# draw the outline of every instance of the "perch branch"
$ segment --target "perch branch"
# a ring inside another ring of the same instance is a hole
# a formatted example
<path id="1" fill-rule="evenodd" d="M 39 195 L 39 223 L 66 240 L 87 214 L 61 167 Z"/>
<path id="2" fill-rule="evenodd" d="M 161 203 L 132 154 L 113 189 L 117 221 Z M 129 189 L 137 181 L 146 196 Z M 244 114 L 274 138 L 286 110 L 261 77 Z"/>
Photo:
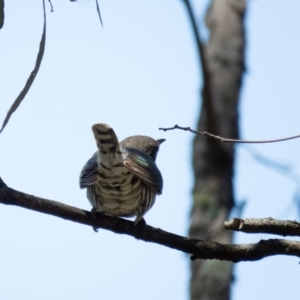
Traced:
<path id="1" fill-rule="evenodd" d="M 63 219 L 90 226 L 105 229 L 120 234 L 126 234 L 135 238 L 148 242 L 152 242 L 190 254 L 192 260 L 199 259 L 216 259 L 236 262 L 245 261 L 254 261 L 259 260 L 265 257 L 276 255 L 286 255 L 300 257 L 300 242 L 278 239 L 262 240 L 255 244 L 223 244 L 212 241 L 208 241 L 193 239 L 181 236 L 147 225 L 139 224 L 134 226 L 133 222 L 127 220 L 105 216 L 99 216 L 93 218 L 91 212 L 80 209 L 58 202 L 37 197 L 20 192 L 8 187 L 0 177 L 0 203 L 8 205 L 13 205 L 58 217 Z"/>

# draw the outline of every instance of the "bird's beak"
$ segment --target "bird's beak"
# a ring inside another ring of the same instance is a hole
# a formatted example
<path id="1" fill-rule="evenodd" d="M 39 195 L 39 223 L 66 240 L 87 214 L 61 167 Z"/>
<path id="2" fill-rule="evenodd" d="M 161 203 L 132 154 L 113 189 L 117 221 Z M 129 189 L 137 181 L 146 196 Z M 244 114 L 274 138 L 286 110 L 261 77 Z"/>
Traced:
<path id="1" fill-rule="evenodd" d="M 159 139 L 156 141 L 160 144 L 159 145 L 165 141 L 167 140 L 165 139 Z"/>

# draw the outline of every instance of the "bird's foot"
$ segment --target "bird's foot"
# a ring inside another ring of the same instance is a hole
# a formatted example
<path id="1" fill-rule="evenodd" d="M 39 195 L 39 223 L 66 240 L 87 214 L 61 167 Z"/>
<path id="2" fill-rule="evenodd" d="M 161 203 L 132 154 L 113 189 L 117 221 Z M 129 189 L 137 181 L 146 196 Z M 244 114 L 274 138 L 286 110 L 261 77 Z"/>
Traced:
<path id="1" fill-rule="evenodd" d="M 147 224 L 144 218 L 143 218 L 139 221 L 137 222 L 139 223 L 135 223 L 135 225 L 139 224 L 138 225 L 141 229 L 141 233 L 143 237 L 146 233 L 147 225 Z"/>
<path id="2" fill-rule="evenodd" d="M 92 208 L 91 211 L 92 216 L 93 230 L 96 232 L 98 232 L 98 228 L 95 224 L 96 222 L 97 216 L 102 216 L 106 215 L 102 212 L 97 211 L 96 208 Z"/>

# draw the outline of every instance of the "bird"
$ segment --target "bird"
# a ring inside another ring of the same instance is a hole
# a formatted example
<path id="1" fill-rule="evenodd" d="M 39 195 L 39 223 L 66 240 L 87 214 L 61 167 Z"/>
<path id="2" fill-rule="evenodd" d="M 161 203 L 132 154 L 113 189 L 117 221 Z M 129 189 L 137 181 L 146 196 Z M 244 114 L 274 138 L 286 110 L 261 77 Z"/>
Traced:
<path id="1" fill-rule="evenodd" d="M 166 139 L 160 139 L 156 140 L 150 137 L 141 135 L 131 136 L 125 139 L 119 143 L 117 136 L 112 128 L 108 125 L 103 123 L 92 125 L 92 129 L 98 149 L 84 166 L 80 174 L 79 183 L 81 189 L 87 188 L 87 197 L 92 207 L 92 212 L 100 212 L 113 217 L 135 217 L 134 225 L 142 220 L 144 215 L 148 212 L 155 203 L 156 195 L 162 194 L 163 186 L 163 179 L 160 171 L 155 162 L 160 146 Z"/>

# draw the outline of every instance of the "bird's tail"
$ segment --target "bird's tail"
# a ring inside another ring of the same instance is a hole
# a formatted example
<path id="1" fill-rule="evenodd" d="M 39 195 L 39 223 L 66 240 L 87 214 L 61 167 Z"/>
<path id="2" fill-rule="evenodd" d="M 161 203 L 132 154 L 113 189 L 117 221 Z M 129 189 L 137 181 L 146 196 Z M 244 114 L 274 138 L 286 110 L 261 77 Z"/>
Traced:
<path id="1" fill-rule="evenodd" d="M 109 125 L 101 123 L 103 124 L 96 124 L 92 126 L 92 130 L 97 144 L 98 150 L 98 164 L 100 164 L 102 168 L 106 169 L 110 169 L 119 165 L 123 165 L 123 157 L 120 148 L 119 144 L 118 139 L 113 129 Z"/>

